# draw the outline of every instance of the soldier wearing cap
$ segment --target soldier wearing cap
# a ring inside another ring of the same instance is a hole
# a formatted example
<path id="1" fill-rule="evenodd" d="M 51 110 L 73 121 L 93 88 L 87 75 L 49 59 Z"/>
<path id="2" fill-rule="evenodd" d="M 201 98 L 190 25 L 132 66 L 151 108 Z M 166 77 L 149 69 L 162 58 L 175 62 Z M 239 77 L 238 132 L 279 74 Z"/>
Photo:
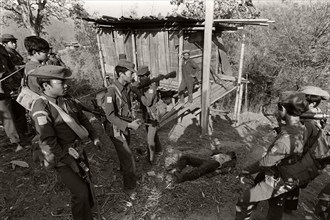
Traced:
<path id="1" fill-rule="evenodd" d="M 160 141 L 157 133 L 158 125 L 157 108 L 156 106 L 159 99 L 157 92 L 157 87 L 156 83 L 153 83 L 148 86 L 141 89 L 137 92 L 137 97 L 140 104 L 140 108 L 142 109 L 143 117 L 144 121 L 150 125 L 146 126 L 147 133 L 148 155 L 148 159 L 150 163 L 154 163 L 155 155 L 161 153 L 162 149 Z M 150 79 L 150 72 L 148 66 L 140 66 L 137 72 L 139 79 L 139 84 L 143 84 Z"/>
<path id="2" fill-rule="evenodd" d="M 240 219 L 245 220 L 250 219 L 251 214 L 258 202 L 278 196 L 291 190 L 298 186 L 298 182 L 296 182 L 294 178 L 288 178 L 286 174 L 281 167 L 284 166 L 288 159 L 290 162 L 292 157 L 299 156 L 304 153 L 304 140 L 306 133 L 306 128 L 301 124 L 299 116 L 308 109 L 308 104 L 303 94 L 298 93 L 284 95 L 278 104 L 278 114 L 286 123 L 282 128 L 280 132 L 268 149 L 265 155 L 257 162 L 245 168 L 242 172 L 243 175 L 249 175 L 257 173 L 264 170 L 265 174 L 263 179 L 250 189 L 244 192 L 239 198 L 236 207 L 236 220 Z"/>
<path id="3" fill-rule="evenodd" d="M 182 70 L 182 81 L 179 87 L 178 93 L 180 98 L 181 103 L 184 103 L 184 93 L 187 87 L 188 92 L 189 102 L 192 103 L 193 101 L 193 95 L 192 97 L 193 91 L 194 82 L 196 79 L 196 74 L 198 73 L 199 69 L 198 65 L 191 59 L 190 58 L 190 51 L 188 50 L 184 50 L 182 54 L 183 55 Z"/>
<path id="4" fill-rule="evenodd" d="M 133 129 L 135 130 L 139 128 L 140 124 L 138 119 L 131 122 L 128 122 L 122 118 L 132 118 L 131 107 L 131 103 L 130 92 L 131 94 L 130 84 L 132 80 L 132 74 L 135 72 L 133 63 L 126 60 L 120 60 L 115 68 L 116 74 L 118 78 L 107 88 L 107 92 L 104 98 L 104 104 L 103 108 L 106 115 L 107 121 L 110 123 L 105 123 L 105 130 L 112 141 L 114 145 L 119 159 L 124 185 L 124 189 L 128 194 L 134 193 L 136 186 L 136 169 L 134 156 L 131 149 L 129 148 L 130 140 L 130 133 L 129 129 Z"/>
<path id="5" fill-rule="evenodd" d="M 10 98 L 0 100 L 0 104 L 1 118 L 7 136 L 12 144 L 16 146 L 16 151 L 19 151 L 23 149 L 22 145 L 27 145 L 29 144 L 26 138 L 27 127 L 27 123 L 25 115 L 25 109 L 21 106 L 14 100 Z M 3 45 L 0 45 L 0 78 L 3 78 L 15 71 L 15 66 L 12 62 L 10 58 L 8 53 Z M 11 97 L 12 91 L 15 89 L 11 86 L 13 85 L 6 80 L 1 82 L 0 87 L 0 93 L 3 93 L 6 97 Z"/>
<path id="6" fill-rule="evenodd" d="M 3 34 L 1 37 L 1 42 L 5 47 L 7 51 L 12 62 L 13 62 L 17 69 L 25 65 L 24 60 L 24 58 L 16 51 L 17 47 L 17 38 L 10 34 Z"/>
<path id="7" fill-rule="evenodd" d="M 63 97 L 66 93 L 68 88 L 67 81 L 71 75 L 71 71 L 63 67 L 57 66 L 46 65 L 36 68 L 31 75 L 35 76 L 40 86 L 43 90 L 40 98 L 35 100 L 31 113 L 39 139 L 39 145 L 44 156 L 44 162 L 47 168 L 54 168 L 60 176 L 65 185 L 69 188 L 72 197 L 71 202 L 72 215 L 74 220 L 93 220 L 91 209 L 92 203 L 88 186 L 79 174 L 79 167 L 73 157 L 68 154 L 68 148 L 74 146 L 79 148 L 81 153 L 84 157 L 88 165 L 86 154 L 79 143 L 81 138 L 74 129 L 72 129 L 64 119 L 64 117 L 54 105 L 55 104 L 74 120 L 76 125 L 88 131 L 85 135 L 89 137 L 96 146 L 100 147 L 100 142 L 95 131 L 87 118 L 82 112 L 77 103 L 72 100 Z"/>

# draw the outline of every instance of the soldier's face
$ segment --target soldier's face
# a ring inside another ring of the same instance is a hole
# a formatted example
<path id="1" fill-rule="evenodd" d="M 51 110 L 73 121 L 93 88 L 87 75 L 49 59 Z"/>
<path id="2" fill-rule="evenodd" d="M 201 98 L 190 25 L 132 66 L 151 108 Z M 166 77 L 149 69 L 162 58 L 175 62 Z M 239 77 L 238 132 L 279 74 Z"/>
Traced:
<path id="1" fill-rule="evenodd" d="M 17 47 L 17 42 L 15 41 L 10 41 L 6 43 L 6 46 L 12 49 L 16 49 Z"/>
<path id="2" fill-rule="evenodd" d="M 185 60 L 189 59 L 190 55 L 187 53 L 183 54 L 184 61 Z"/>
<path id="3" fill-rule="evenodd" d="M 53 79 L 50 81 L 50 85 L 47 85 L 45 89 L 46 93 L 52 97 L 56 98 L 59 97 L 63 96 L 67 93 L 68 87 L 66 80 Z"/>
<path id="4" fill-rule="evenodd" d="M 133 72 L 129 70 L 128 70 L 123 74 L 124 80 L 128 83 L 130 83 L 132 80 L 132 74 Z"/>

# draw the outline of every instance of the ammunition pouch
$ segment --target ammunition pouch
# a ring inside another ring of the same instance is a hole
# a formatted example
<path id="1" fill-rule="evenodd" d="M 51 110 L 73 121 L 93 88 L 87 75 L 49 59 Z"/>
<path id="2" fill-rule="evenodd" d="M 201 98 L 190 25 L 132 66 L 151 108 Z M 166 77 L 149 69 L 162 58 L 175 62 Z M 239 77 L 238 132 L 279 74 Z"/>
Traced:
<path id="1" fill-rule="evenodd" d="M 287 160 L 285 160 L 278 165 L 278 169 L 280 173 L 281 178 L 287 183 L 291 183 L 293 182 L 297 183 L 298 187 L 308 183 L 312 180 L 319 175 L 319 171 L 320 165 L 315 159 L 310 151 L 305 152 L 300 158 L 291 158 Z"/>

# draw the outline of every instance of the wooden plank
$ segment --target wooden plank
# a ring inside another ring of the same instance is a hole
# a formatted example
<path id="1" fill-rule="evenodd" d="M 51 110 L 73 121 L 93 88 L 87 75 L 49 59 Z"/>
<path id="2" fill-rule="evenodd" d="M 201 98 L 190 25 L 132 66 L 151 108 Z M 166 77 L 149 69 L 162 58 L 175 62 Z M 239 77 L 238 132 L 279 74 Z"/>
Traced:
<path id="1" fill-rule="evenodd" d="M 103 85 L 106 87 L 108 86 L 107 83 L 105 75 L 105 67 L 104 58 L 102 50 L 100 38 L 100 34 L 98 32 L 97 34 L 97 44 L 99 52 L 100 63 L 101 67 L 101 73 L 103 81 Z"/>
<path id="2" fill-rule="evenodd" d="M 189 106 L 185 107 L 181 107 L 183 106 L 182 104 L 178 104 L 174 106 L 173 110 L 166 114 L 162 119 L 159 126 L 162 127 L 174 119 L 179 117 L 187 111 L 189 110 L 192 111 L 196 109 L 196 108 L 200 108 L 197 111 L 198 113 L 202 110 L 200 109 L 201 105 L 201 98 L 200 100 L 201 95 L 201 91 L 199 90 L 193 94 L 193 103 Z M 233 82 L 227 81 L 229 82 L 225 82 L 225 87 L 222 86 L 218 84 L 212 84 L 211 87 L 212 95 L 210 103 L 212 104 L 214 103 L 221 98 L 228 94 L 234 90 L 235 90 L 235 87 Z M 184 99 L 187 103 L 188 99 L 188 98 Z"/>
<path id="3" fill-rule="evenodd" d="M 178 65 L 179 63 L 178 70 L 178 80 L 179 84 L 181 83 L 182 79 L 182 54 L 184 47 L 184 32 L 182 31 L 180 31 L 179 36 L 179 42 L 178 59 Z"/>
<path id="4" fill-rule="evenodd" d="M 154 77 L 158 76 L 158 62 L 159 64 L 158 55 L 158 50 L 159 46 L 158 37 L 157 39 L 158 33 L 156 32 L 152 32 L 148 35 L 149 41 L 149 54 L 148 52 L 149 60 L 149 68 L 151 72 L 151 76 Z"/>
<path id="5" fill-rule="evenodd" d="M 205 20 L 204 43 L 203 59 L 202 88 L 202 92 L 201 121 L 202 135 L 207 135 L 208 133 L 208 126 L 210 99 L 210 89 L 209 91 L 210 83 L 210 67 L 211 63 L 212 39 L 213 14 L 214 10 L 214 1 L 212 0 L 207 0 L 209 1 L 205 1 Z"/>

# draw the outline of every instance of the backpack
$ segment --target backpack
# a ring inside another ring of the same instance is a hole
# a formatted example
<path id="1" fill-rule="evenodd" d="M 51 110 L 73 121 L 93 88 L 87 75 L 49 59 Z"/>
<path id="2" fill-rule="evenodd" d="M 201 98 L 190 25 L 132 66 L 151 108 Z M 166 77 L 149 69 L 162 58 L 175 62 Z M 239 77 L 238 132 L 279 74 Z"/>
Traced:
<path id="1" fill-rule="evenodd" d="M 152 118 L 154 120 L 159 122 L 163 116 L 164 116 L 167 111 L 167 106 L 163 101 L 162 99 L 159 99 L 158 102 L 156 102 L 154 106 L 151 107 L 147 107 L 147 110 L 148 112 Z"/>

